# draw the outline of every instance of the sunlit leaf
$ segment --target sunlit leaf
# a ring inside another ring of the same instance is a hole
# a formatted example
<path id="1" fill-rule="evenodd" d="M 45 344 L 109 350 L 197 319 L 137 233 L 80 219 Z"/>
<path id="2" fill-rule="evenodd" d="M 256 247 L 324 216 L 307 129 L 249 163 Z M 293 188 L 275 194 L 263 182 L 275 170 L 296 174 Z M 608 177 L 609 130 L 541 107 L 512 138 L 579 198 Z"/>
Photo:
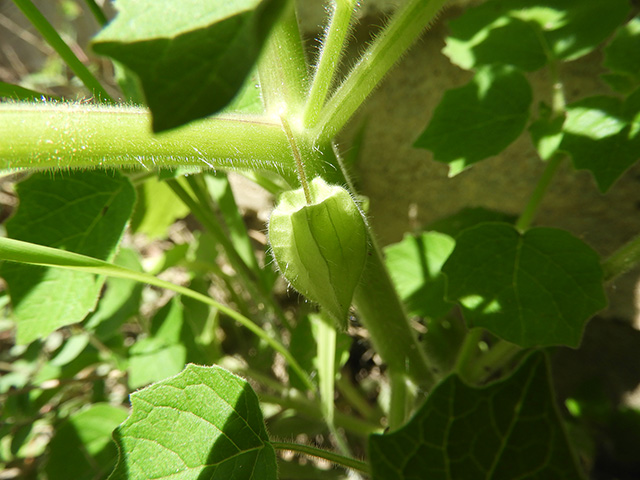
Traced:
<path id="1" fill-rule="evenodd" d="M 589 97 L 567 106 L 568 115 L 563 128 L 564 134 L 559 148 L 570 154 L 577 169 L 587 169 L 592 173 L 600 190 L 605 193 L 623 173 L 640 158 L 640 92 L 640 88 L 623 102 L 617 98 L 608 96 Z"/>
<path id="2" fill-rule="evenodd" d="M 449 164 L 449 176 L 455 175 L 474 163 L 499 153 L 518 137 L 523 130 L 529 118 L 529 109 L 532 99 L 531 88 L 526 78 L 519 72 L 513 69 L 497 67 L 480 68 L 474 78 L 469 84 L 459 88 L 448 90 L 434 112 L 433 118 L 426 129 L 415 142 L 415 146 L 431 150 L 436 161 Z"/>
<path id="3" fill-rule="evenodd" d="M 195 480 L 200 479 L 273 480 L 277 478 L 275 452 L 268 439 L 257 396 L 246 381 L 217 366 L 207 367 L 189 365 L 179 375 L 152 385 L 131 395 L 132 413 L 125 423 L 116 430 L 114 435 L 119 451 L 118 463 L 109 480 L 128 480 L 167 479 Z"/>
<path id="4" fill-rule="evenodd" d="M 566 231 L 548 228 L 534 228 L 522 234 L 509 224 L 487 223 L 465 230 L 456 240 L 456 247 L 442 269 L 447 277 L 447 298 L 460 302 L 465 319 L 470 327 L 484 327 L 497 336 L 523 347 L 557 345 L 577 346 L 580 342 L 585 324 L 593 314 L 607 305 L 602 285 L 603 275 L 598 255 L 589 247 Z"/>

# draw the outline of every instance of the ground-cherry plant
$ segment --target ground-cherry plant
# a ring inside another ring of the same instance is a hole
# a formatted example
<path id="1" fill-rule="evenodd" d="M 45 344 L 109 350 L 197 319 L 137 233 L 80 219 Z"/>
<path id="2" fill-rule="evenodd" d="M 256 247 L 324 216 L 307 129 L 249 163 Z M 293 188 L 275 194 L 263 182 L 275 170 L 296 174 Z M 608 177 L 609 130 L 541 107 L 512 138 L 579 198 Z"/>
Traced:
<path id="1" fill-rule="evenodd" d="M 381 248 L 367 216 L 367 200 L 356 188 L 357 171 L 335 140 L 383 78 L 436 19 L 446 0 L 403 0 L 355 61 L 344 56 L 364 0 L 327 1 L 326 29 L 314 48 L 302 39 L 295 2 L 283 0 L 117 0 L 111 22 L 94 0 L 84 2 L 103 26 L 90 43 L 94 53 L 111 60 L 121 95 L 114 99 L 93 68 L 86 67 L 30 0 L 13 1 L 89 91 L 83 100 L 58 98 L 18 85 L 0 83 L 0 166 L 14 184 L 17 203 L 0 239 L 3 309 L 0 460 L 9 478 L 90 479 L 279 479 L 318 478 L 429 479 L 581 479 L 592 473 L 597 450 L 579 427 L 581 415 L 593 406 L 586 397 L 573 399 L 560 412 L 551 382 L 549 352 L 558 346 L 579 347 L 587 322 L 608 304 L 603 285 L 640 262 L 640 235 L 606 258 L 565 230 L 532 225 L 547 188 L 563 163 L 589 172 L 604 195 L 640 157 L 640 25 L 636 3 L 625 0 L 488 0 L 468 5 L 450 22 L 444 52 L 454 64 L 473 73 L 468 84 L 447 91 L 413 147 L 430 150 L 453 176 L 500 152 L 522 135 L 529 136 L 545 169 L 519 218 L 472 208 L 406 235 L 401 242 Z M 250 236 L 225 174 L 238 171 L 277 198 L 261 245 Z M 566 102 L 561 66 L 599 50 L 609 93 Z M 549 80 L 547 99 L 534 106 L 529 73 L 544 69 Z M 180 234 L 173 223 L 189 214 Z M 640 425 L 638 412 L 628 412 L 631 424 Z"/>

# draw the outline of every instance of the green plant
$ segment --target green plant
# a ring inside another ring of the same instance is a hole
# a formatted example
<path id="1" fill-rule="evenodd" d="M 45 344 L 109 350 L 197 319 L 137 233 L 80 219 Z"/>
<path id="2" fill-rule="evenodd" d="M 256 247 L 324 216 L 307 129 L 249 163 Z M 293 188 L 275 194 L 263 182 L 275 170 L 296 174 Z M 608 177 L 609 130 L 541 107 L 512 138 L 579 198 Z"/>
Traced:
<path id="1" fill-rule="evenodd" d="M 607 304 L 603 284 L 639 263 L 640 235 L 605 260 L 581 240 L 562 230 L 531 226 L 541 201 L 558 167 L 570 156 L 576 169 L 589 169 L 603 194 L 637 160 L 640 149 L 640 22 L 628 0 L 567 0 L 487 0 L 452 21 L 445 51 L 454 63 L 474 73 L 468 85 L 447 91 L 415 147 L 428 149 L 455 174 L 505 149 L 527 129 L 546 168 L 526 208 L 514 222 L 494 212 L 465 211 L 381 250 L 363 211 L 364 207 L 334 140 L 356 111 L 442 8 L 444 0 L 406 0 L 346 75 L 339 68 L 356 11 L 355 0 L 332 1 L 331 15 L 314 66 L 309 68 L 292 3 L 285 0 L 163 1 L 119 0 L 119 14 L 93 41 L 94 52 L 111 57 L 118 70 L 124 103 L 116 103 L 28 0 L 14 0 L 92 93 L 94 102 L 33 101 L 39 93 L 5 84 L 0 85 L 8 101 L 0 103 L 1 167 L 33 171 L 15 186 L 20 203 L 0 240 L 1 274 L 7 284 L 16 344 L 8 356 L 12 363 L 0 383 L 4 407 L 2 460 L 7 467 L 22 457 L 39 427 L 54 426 L 44 469 L 49 478 L 103 478 L 116 465 L 109 478 L 326 478 L 342 476 L 315 464 L 276 459 L 275 450 L 289 450 L 324 459 L 373 478 L 582 478 L 584 473 L 556 407 L 546 350 L 559 345 L 578 347 L 587 321 Z M 224 176 L 210 171 L 238 170 L 281 198 L 270 227 L 274 259 L 289 283 L 316 303 L 283 308 L 271 262 L 260 262 Z M 603 46 L 611 93 L 566 104 L 559 67 Z M 168 225 L 185 214 L 185 205 L 203 227 L 190 241 L 167 248 L 155 266 L 142 266 L 137 252 L 121 244 L 126 227 L 164 238 Z M 384 375 L 369 380 L 389 394 L 372 401 L 366 384 L 354 384 L 341 372 L 350 352 L 347 333 L 359 321 L 385 366 Z M 531 113 L 532 91 L 525 73 L 545 68 L 550 76 L 551 101 Z M 141 313 L 142 283 L 177 293 L 146 316 Z M 275 439 L 321 435 L 324 448 Z M 117 405 L 129 391 L 146 386 L 131 396 L 131 415 Z M 170 282 L 157 276 L 180 268 L 187 274 Z M 419 339 L 413 316 L 427 323 Z M 94 1 L 87 1 L 101 22 L 104 18 Z M 149 109 L 130 105 L 144 97 Z M 346 318 L 352 301 L 357 317 Z M 108 442 L 113 429 L 118 451 Z M 255 390 L 235 372 L 254 381 Z"/>

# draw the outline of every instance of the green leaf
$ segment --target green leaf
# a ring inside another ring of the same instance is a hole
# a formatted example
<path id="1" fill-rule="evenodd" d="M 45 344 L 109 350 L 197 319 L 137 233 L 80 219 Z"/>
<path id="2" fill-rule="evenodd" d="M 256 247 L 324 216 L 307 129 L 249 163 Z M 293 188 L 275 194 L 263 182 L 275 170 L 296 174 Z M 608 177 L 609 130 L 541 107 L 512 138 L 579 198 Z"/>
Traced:
<path id="1" fill-rule="evenodd" d="M 452 215 L 437 220 L 428 225 L 429 230 L 439 232 L 454 238 L 458 236 L 465 229 L 478 225 L 479 223 L 494 222 L 516 223 L 517 217 L 500 212 L 479 207 L 466 207 Z"/>
<path id="2" fill-rule="evenodd" d="M 529 118 L 529 109 L 532 99 L 531 87 L 525 77 L 519 72 L 513 69 L 498 67 L 486 67 L 479 70 L 472 81 L 465 86 L 447 91 L 436 109 L 429 125 L 416 141 L 414 146 L 431 150 L 436 161 L 449 164 L 449 175 L 454 176 L 472 164 L 501 152 L 521 134 Z"/>
<path id="3" fill-rule="evenodd" d="M 587 320 L 596 312 L 607 305 L 602 285 L 603 277 L 599 256 L 584 243 L 565 231 L 548 228 L 534 228 L 521 235 L 511 224 L 489 223 L 465 230 L 456 240 L 456 247 L 442 269 L 447 277 L 447 298 L 460 303 L 469 328 L 481 327 L 506 340 L 524 347 L 558 345 L 578 346 Z"/>
<path id="4" fill-rule="evenodd" d="M 138 75 L 142 84 L 147 102 L 153 114 L 153 128 L 156 132 L 173 128 L 217 112 L 232 101 L 253 69 L 264 42 L 286 1 L 282 0 L 236 0 L 232 2 L 223 0 L 172 0 L 160 2 L 152 0 L 118 0 L 119 15 L 94 39 L 93 47 L 96 52 L 110 57 L 125 65 Z"/>
<path id="5" fill-rule="evenodd" d="M 117 455 L 117 451 L 111 437 L 113 430 L 128 417 L 126 409 L 105 404 L 94 404 L 88 408 L 74 414 L 57 428 L 55 435 L 49 445 L 49 460 L 44 468 L 50 480 L 66 479 L 89 480 L 105 477 L 115 465 Z"/>
<path id="6" fill-rule="evenodd" d="M 441 268 L 455 246 L 455 242 L 450 236 L 435 232 L 429 232 L 418 235 L 406 235 L 401 242 L 388 246 L 384 249 L 386 264 L 398 293 L 412 315 L 434 318 L 439 318 L 445 315 L 454 305 L 445 300 L 445 279 L 441 272 Z"/>
<path id="7" fill-rule="evenodd" d="M 131 395 L 132 413 L 125 423 L 115 431 L 114 436 L 120 452 L 118 464 L 109 480 L 184 479 L 200 479 L 207 478 L 243 480 L 275 480 L 277 476 L 275 452 L 268 439 L 257 396 L 246 381 L 217 366 L 207 367 L 189 365 L 179 375 L 150 386 Z"/>
<path id="8" fill-rule="evenodd" d="M 630 9 L 628 0 L 543 0 L 533 3 L 528 0 L 491 0 L 477 7 L 467 9 L 462 16 L 450 22 L 451 35 L 447 38 L 444 53 L 456 64 L 465 69 L 474 69 L 489 65 L 509 65 L 528 71 L 533 71 L 543 67 L 550 60 L 574 60 L 591 52 L 612 33 L 628 16 Z"/>
<path id="9" fill-rule="evenodd" d="M 157 239 L 166 238 L 167 234 L 167 229 L 174 223 L 176 219 L 182 218 L 188 215 L 189 210 L 165 183 L 155 178 L 150 178 L 138 187 L 138 201 L 132 223 L 131 228 L 134 232 L 146 234 L 151 239 Z"/>
<path id="10" fill-rule="evenodd" d="M 106 279 L 104 292 L 94 313 L 89 316 L 84 325 L 85 329 L 92 331 L 103 342 L 108 340 L 119 332 L 121 326 L 139 311 L 142 294 L 142 284 L 128 279 L 110 277 Z M 114 260 L 114 264 L 136 271 L 142 271 L 142 266 L 135 251 L 128 249 L 121 249 Z"/>
<path id="11" fill-rule="evenodd" d="M 59 97 L 52 95 L 46 94 L 25 88 L 16 85 L 3 82 L 0 82 L 0 99 L 31 101 L 45 100 L 59 100 Z"/>
<path id="12" fill-rule="evenodd" d="M 135 389 L 177 374 L 182 371 L 186 363 L 187 355 L 186 346 L 180 342 L 184 319 L 183 314 L 183 307 L 178 298 L 174 298 L 159 310 L 152 319 L 152 331 L 149 337 L 144 338 L 135 343 L 131 349 L 128 372 L 128 381 L 130 388 Z"/>
<path id="13" fill-rule="evenodd" d="M 446 39 L 446 45 L 442 52 L 449 57 L 453 63 L 464 69 L 469 70 L 483 66 L 495 64 L 507 64 L 526 71 L 532 71 L 542 68 L 548 61 L 544 48 L 539 39 L 537 25 L 511 16 L 512 11 L 507 10 L 505 5 L 500 5 L 496 12 L 496 4 L 500 2 L 486 2 L 479 7 L 466 10 L 462 16 L 449 22 L 451 33 Z"/>
<path id="14" fill-rule="evenodd" d="M 532 140 L 541 159 L 545 161 L 549 160 L 556 152 L 562 141 L 563 135 L 562 128 L 565 120 L 564 117 L 557 117 L 553 118 L 545 115 L 534 122 L 530 125 L 529 130 Z"/>
<path id="15" fill-rule="evenodd" d="M 35 174 L 16 186 L 20 204 L 16 213 L 7 223 L 8 237 L 42 245 L 50 246 L 108 261 L 113 258 L 135 202 L 135 192 L 129 181 L 116 172 L 84 171 L 67 172 L 53 181 L 50 174 Z M 105 278 L 85 273 L 7 263 L 2 265 L 0 272 L 7 282 L 13 306 L 13 315 L 17 325 L 17 343 L 28 343 L 38 338 L 42 338 L 60 327 L 82 321 L 94 308 Z"/>
<path id="16" fill-rule="evenodd" d="M 369 452 L 374 480 L 411 480 L 508 479 L 571 480 L 583 478 L 566 436 L 556 408 L 544 354 L 537 353 L 530 356 L 512 377 L 481 389 L 468 387 L 455 376 L 450 376 L 436 387 L 429 395 L 426 402 L 407 425 L 394 432 L 386 435 L 371 435 L 369 443 Z"/>
<path id="17" fill-rule="evenodd" d="M 624 93 L 628 93 L 640 84 L 640 17 L 635 17 L 619 29 L 614 38 L 604 50 L 605 54 L 603 65 L 612 71 L 614 76 L 604 74 L 603 78 L 616 89 Z M 611 82 L 612 78 L 618 78 L 614 86 Z M 624 85 L 624 88 L 618 88 L 618 85 Z"/>
<path id="18" fill-rule="evenodd" d="M 592 173 L 601 192 L 606 192 L 624 172 L 640 158 L 640 136 L 638 116 L 640 112 L 640 88 L 623 102 L 617 98 L 606 96 L 595 96 L 578 101 L 567 106 L 567 118 L 563 127 L 564 135 L 559 149 L 569 153 L 572 157 L 575 168 L 588 170 Z"/>

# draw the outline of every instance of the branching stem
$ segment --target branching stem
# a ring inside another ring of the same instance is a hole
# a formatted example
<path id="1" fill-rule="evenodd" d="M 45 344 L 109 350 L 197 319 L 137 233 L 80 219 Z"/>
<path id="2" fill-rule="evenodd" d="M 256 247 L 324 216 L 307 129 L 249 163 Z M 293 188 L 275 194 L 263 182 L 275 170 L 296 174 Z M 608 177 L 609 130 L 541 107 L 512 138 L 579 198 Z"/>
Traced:
<path id="1" fill-rule="evenodd" d="M 353 0 L 332 1 L 333 11 L 322 45 L 322 49 L 319 56 L 311 86 L 305 106 L 303 117 L 303 124 L 307 129 L 315 126 L 322 108 L 335 77 L 336 70 L 339 64 L 355 6 Z"/>
<path id="2" fill-rule="evenodd" d="M 311 204 L 312 201 L 304 168 L 304 164 L 302 158 L 292 131 L 288 122 L 284 115 L 280 116 L 283 129 L 290 143 L 292 153 L 296 163 L 298 177 L 306 198 L 307 204 Z"/>
<path id="3" fill-rule="evenodd" d="M 549 159 L 543 172 L 525 208 L 516 223 L 516 228 L 521 232 L 526 231 L 530 226 L 539 208 L 543 198 L 555 174 L 565 157 L 564 154 L 557 153 Z"/>
<path id="4" fill-rule="evenodd" d="M 608 282 L 625 273 L 640 264 L 640 235 L 638 235 L 617 250 L 602 262 L 602 266 L 604 273 L 604 280 Z"/>
<path id="5" fill-rule="evenodd" d="M 317 137 L 319 143 L 324 143 L 332 140 L 369 95 L 380 83 L 382 79 L 417 39 L 448 0 L 409 0 L 394 16 L 388 26 L 362 56 L 360 60 L 321 111 L 317 124 Z"/>

